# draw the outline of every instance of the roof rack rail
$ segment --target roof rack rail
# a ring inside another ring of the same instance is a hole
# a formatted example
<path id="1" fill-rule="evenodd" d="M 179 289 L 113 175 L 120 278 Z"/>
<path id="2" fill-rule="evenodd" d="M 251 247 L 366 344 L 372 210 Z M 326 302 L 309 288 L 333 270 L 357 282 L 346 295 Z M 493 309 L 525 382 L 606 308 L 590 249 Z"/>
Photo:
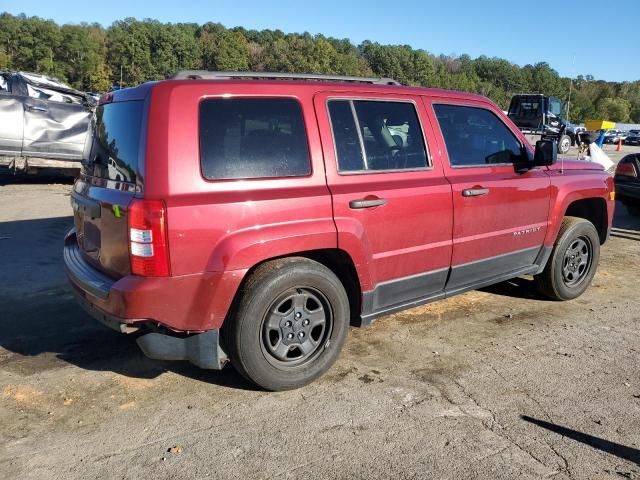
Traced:
<path id="1" fill-rule="evenodd" d="M 401 85 L 399 82 L 391 78 L 385 78 L 350 76 L 315 74 L 286 73 L 268 72 L 241 72 L 219 71 L 193 70 L 183 70 L 177 72 L 169 78 L 174 80 L 197 79 L 231 79 L 235 78 L 272 79 L 310 80 L 323 81 L 356 82 L 384 85 Z"/>

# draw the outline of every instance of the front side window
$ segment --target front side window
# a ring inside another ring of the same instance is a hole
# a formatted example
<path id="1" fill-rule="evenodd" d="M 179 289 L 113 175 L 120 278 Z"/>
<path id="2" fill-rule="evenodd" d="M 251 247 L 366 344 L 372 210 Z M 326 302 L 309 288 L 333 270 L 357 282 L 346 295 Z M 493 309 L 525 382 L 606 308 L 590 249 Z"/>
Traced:
<path id="1" fill-rule="evenodd" d="M 201 102 L 199 109 L 200 160 L 203 174 L 206 179 L 237 179 L 305 176 L 311 173 L 310 159 L 301 106 L 296 100 L 283 98 L 238 98 L 234 99 L 208 99 Z"/>
<path id="2" fill-rule="evenodd" d="M 556 116 L 560 116 L 561 114 L 562 107 L 561 102 L 559 99 L 555 98 L 551 98 L 549 101 L 549 107 L 550 113 L 551 113 Z"/>
<path id="3" fill-rule="evenodd" d="M 343 173 L 353 172 L 382 171 L 424 168 L 428 165 L 423 135 L 415 108 L 412 103 L 404 102 L 361 100 L 330 100 L 328 107 L 338 160 L 338 170 Z"/>
<path id="4" fill-rule="evenodd" d="M 479 166 L 514 163 L 522 157 L 521 145 L 518 139 L 494 113 L 483 108 L 443 104 L 435 104 L 434 109 L 443 136 L 449 157 L 449 161 L 452 166 Z"/>

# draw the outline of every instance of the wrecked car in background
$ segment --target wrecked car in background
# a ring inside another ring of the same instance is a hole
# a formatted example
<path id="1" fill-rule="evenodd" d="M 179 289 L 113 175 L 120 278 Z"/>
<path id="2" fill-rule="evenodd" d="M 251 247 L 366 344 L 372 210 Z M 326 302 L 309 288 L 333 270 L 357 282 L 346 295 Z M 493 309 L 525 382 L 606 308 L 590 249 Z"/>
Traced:
<path id="1" fill-rule="evenodd" d="M 75 174 L 80 167 L 80 162 L 88 145 L 90 125 L 96 102 L 92 96 L 76 90 L 54 79 L 33 73 L 2 71 L 0 75 L 0 171 L 36 173 L 42 169 L 64 170 Z"/>

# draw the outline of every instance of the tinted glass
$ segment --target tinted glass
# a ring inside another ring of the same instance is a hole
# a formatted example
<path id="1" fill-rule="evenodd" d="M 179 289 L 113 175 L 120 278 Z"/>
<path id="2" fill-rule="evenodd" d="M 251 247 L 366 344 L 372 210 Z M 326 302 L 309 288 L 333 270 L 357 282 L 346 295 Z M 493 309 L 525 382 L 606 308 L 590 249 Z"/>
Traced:
<path id="1" fill-rule="evenodd" d="M 356 101 L 341 100 L 329 102 L 329 108 L 338 158 L 340 172 L 376 170 L 395 170 L 423 168 L 427 166 L 426 150 L 416 110 L 413 104 L 405 102 L 379 101 Z M 356 114 L 356 119 L 352 118 L 354 109 Z M 361 141 L 364 148 L 364 155 L 362 154 Z"/>
<path id="2" fill-rule="evenodd" d="M 212 99 L 202 101 L 200 105 L 200 151 L 203 176 L 209 179 L 233 179 L 303 176 L 311 173 L 308 147 L 300 103 L 292 99 Z"/>
<path id="3" fill-rule="evenodd" d="M 89 160 L 85 165 L 86 173 L 98 177 L 121 182 L 135 183 L 137 171 L 143 109 L 143 101 L 129 101 L 102 105 L 97 108 L 92 148 Z"/>
<path id="4" fill-rule="evenodd" d="M 521 157 L 520 142 L 497 116 L 488 110 L 480 108 L 441 104 L 433 106 L 444 138 L 451 166 L 477 166 L 510 163 Z"/>

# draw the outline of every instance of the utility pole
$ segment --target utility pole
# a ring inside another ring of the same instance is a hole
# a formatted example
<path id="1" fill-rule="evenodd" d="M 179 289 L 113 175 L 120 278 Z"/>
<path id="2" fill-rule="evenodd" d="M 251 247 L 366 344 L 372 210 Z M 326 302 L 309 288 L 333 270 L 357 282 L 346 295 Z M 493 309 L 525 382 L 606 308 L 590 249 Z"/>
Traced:
<path id="1" fill-rule="evenodd" d="M 573 77 L 570 77 L 570 88 L 566 112 L 566 118 L 569 123 L 570 121 L 570 113 L 571 97 L 572 93 Z M 575 74 L 575 53 L 573 54 L 572 63 L 572 68 L 573 72 L 571 73 Z"/>
<path id="2" fill-rule="evenodd" d="M 121 63 L 120 74 L 120 81 L 119 86 L 121 90 L 122 88 L 123 71 L 123 66 Z"/>
<path id="3" fill-rule="evenodd" d="M 570 89 L 569 94 L 566 111 L 566 117 L 567 121 L 570 121 L 570 115 L 569 117 L 570 112 L 571 98 L 572 92 L 572 88 L 573 80 L 574 79 L 570 78 Z"/>

